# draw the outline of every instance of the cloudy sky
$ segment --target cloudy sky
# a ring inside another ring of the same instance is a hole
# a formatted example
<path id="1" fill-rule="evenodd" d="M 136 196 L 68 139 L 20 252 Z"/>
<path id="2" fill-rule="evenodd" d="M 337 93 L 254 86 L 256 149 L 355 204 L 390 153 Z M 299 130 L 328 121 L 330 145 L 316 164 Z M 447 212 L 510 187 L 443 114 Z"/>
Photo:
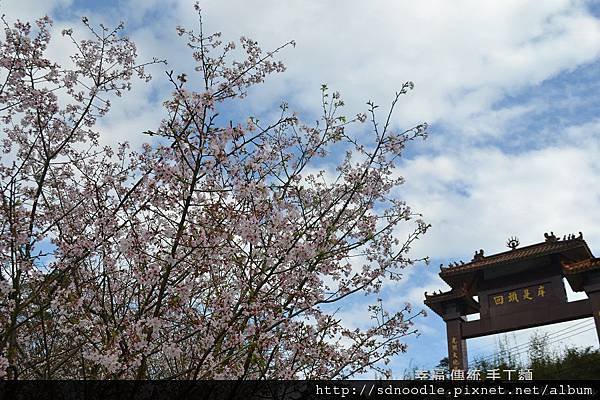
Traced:
<path id="1" fill-rule="evenodd" d="M 441 1 L 276 0 L 201 0 L 206 31 L 222 31 L 226 40 L 245 35 L 259 41 L 264 49 L 273 49 L 288 40 L 295 39 L 297 46 L 280 54 L 288 71 L 271 78 L 235 113 L 266 115 L 283 100 L 309 118 L 317 113 L 322 82 L 343 94 L 349 115 L 365 110 L 367 99 L 385 106 L 405 80 L 413 80 L 416 89 L 401 101 L 393 122 L 398 130 L 426 120 L 431 126 L 429 140 L 413 144 L 399 170 L 407 182 L 397 194 L 423 214 L 433 229 L 412 249 L 414 257 L 431 256 L 431 266 L 419 265 L 407 272 L 405 281 L 385 292 L 388 308 L 409 299 L 417 309 L 423 307 L 423 292 L 445 288 L 438 276 L 438 264 L 471 259 L 474 250 L 482 248 L 489 254 L 503 251 L 508 236 L 517 236 L 523 245 L 543 241 L 543 232 L 553 231 L 560 235 L 582 231 L 593 253 L 600 253 L 600 2 L 556 0 L 538 1 Z M 78 19 L 85 14 L 93 21 L 114 25 L 124 19 L 128 35 L 137 43 L 140 59 L 167 58 L 171 70 L 190 71 L 189 53 L 175 33 L 176 24 L 194 28 L 197 23 L 191 1 L 151 0 L 78 1 L 73 0 L 2 0 L 0 7 L 9 19 L 31 19 L 47 13 L 54 19 L 56 34 L 66 27 L 82 28 Z M 161 115 L 161 103 L 169 93 L 163 66 L 153 69 L 154 80 L 149 84 L 135 84 L 134 93 L 116 102 L 109 117 L 101 122 L 102 140 L 109 144 L 125 138 L 137 145 L 146 139 L 139 132 L 156 127 Z M 446 354 L 445 327 L 438 315 L 431 313 L 417 323 L 422 336 L 409 340 L 409 351 L 393 360 L 395 378 L 401 378 L 404 370 L 415 366 L 430 370 Z M 599 346 L 591 320 L 580 320 L 544 328 L 555 345 Z M 497 336 L 469 341 L 469 358 L 494 353 Z M 357 301 L 344 311 L 350 325 L 367 323 L 354 317 L 363 305 Z M 531 329 L 507 336 L 512 347 L 527 343 Z M 56 40 L 51 50 L 59 58 L 71 51 L 64 41 Z"/>

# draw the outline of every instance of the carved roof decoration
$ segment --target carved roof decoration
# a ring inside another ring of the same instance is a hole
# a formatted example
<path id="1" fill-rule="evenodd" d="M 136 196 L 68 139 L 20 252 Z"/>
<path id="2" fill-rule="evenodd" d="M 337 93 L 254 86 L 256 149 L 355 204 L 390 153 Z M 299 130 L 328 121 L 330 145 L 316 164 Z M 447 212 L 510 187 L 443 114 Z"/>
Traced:
<path id="1" fill-rule="evenodd" d="M 470 261 L 476 261 L 480 260 L 484 258 L 484 250 L 482 249 L 478 250 L 480 251 L 475 251 L 475 253 L 472 260 Z"/>
<path id="2" fill-rule="evenodd" d="M 425 302 L 428 303 L 439 302 L 452 299 L 460 298 L 468 295 L 468 291 L 465 285 L 463 287 L 456 289 L 452 289 L 446 292 L 442 292 L 441 290 L 437 292 L 434 291 L 431 295 L 426 292 L 424 293 L 426 299 Z"/>
<path id="3" fill-rule="evenodd" d="M 550 234 L 546 233 L 544 233 L 545 241 L 548 242 L 555 242 L 559 240 L 559 238 L 555 236 L 553 232 L 551 230 Z"/>
<path id="4" fill-rule="evenodd" d="M 513 249 L 500 253 L 488 256 L 483 256 L 483 249 L 476 253 L 471 262 L 462 264 L 454 263 L 446 267 L 441 266 L 440 276 L 443 277 L 475 271 L 497 264 L 518 261 L 553 254 L 580 247 L 584 247 L 590 258 L 592 255 L 584 240 L 581 231 L 578 237 L 572 234 L 564 236 L 563 241 L 552 232 L 550 234 L 546 233 L 544 235 L 546 241 L 527 246 Z"/>
<path id="5" fill-rule="evenodd" d="M 506 245 L 506 246 L 512 250 L 516 250 L 520 243 L 519 239 L 516 237 L 510 237 L 507 242 Z"/>

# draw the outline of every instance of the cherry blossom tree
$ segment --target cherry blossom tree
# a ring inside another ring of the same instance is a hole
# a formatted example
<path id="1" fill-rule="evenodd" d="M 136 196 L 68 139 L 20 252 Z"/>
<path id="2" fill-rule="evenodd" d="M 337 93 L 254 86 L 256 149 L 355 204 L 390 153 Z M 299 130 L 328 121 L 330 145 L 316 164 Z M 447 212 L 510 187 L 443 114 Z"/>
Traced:
<path id="1" fill-rule="evenodd" d="M 240 122 L 223 121 L 218 113 L 231 102 L 242 101 L 250 88 L 285 67 L 274 57 L 292 41 L 271 52 L 263 52 L 255 41 L 242 37 L 238 43 L 221 43 L 220 34 L 204 34 L 201 18 L 197 32 L 178 27 L 177 31 L 189 45 L 195 65 L 194 76 L 167 72 L 172 89 L 161 125 L 147 130 L 148 142 L 141 149 L 130 149 L 127 143 L 102 147 L 94 124 L 110 110 L 110 100 L 130 90 L 132 79 L 151 79 L 136 58 L 136 46 L 123 35 L 123 24 L 113 30 L 82 20 L 90 39 L 78 40 L 72 29 L 61 32 L 76 48 L 68 68 L 46 58 L 52 21 L 46 16 L 34 24 L 3 21 L 5 37 L 0 43 L 0 110 L 2 121 L 0 268 L 0 377 L 15 379 L 185 379 L 344 378 L 374 369 L 385 373 L 385 361 L 407 349 L 402 339 L 415 332 L 412 320 L 423 312 L 413 312 L 410 305 L 388 313 L 379 299 L 370 307 L 372 325 L 364 329 L 350 329 L 335 311 L 335 305 L 366 292 L 376 297 L 385 282 L 400 280 L 402 269 L 416 262 L 408 255 L 411 244 L 429 228 L 398 196 L 397 188 L 403 181 L 394 168 L 407 142 L 426 136 L 426 123 L 401 132 L 391 128 L 391 115 L 398 100 L 414 87 L 409 81 L 398 91 L 383 122 L 378 122 L 375 104 L 369 103 L 368 113 L 345 118 L 340 94 L 321 87 L 322 115 L 316 124 L 306 124 L 283 103 L 277 119 L 266 123 L 252 117 Z M 411 228 L 408 237 L 398 238 L 398 224 Z"/>

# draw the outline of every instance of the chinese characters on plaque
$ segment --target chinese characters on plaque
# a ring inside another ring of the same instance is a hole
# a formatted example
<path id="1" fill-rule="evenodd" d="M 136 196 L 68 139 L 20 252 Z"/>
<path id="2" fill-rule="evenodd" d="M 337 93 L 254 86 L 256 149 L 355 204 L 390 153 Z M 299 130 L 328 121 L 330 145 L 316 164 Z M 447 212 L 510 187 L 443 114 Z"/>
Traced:
<path id="1" fill-rule="evenodd" d="M 547 290 L 546 285 L 542 284 L 516 289 L 495 294 L 490 296 L 490 307 L 499 307 L 508 305 L 521 303 L 534 302 L 547 296 Z"/>
<path id="2" fill-rule="evenodd" d="M 452 356 L 451 365 L 453 369 L 458 369 L 462 366 L 461 365 L 459 358 L 459 350 L 458 341 L 457 339 L 454 335 L 451 339 L 451 352 Z"/>

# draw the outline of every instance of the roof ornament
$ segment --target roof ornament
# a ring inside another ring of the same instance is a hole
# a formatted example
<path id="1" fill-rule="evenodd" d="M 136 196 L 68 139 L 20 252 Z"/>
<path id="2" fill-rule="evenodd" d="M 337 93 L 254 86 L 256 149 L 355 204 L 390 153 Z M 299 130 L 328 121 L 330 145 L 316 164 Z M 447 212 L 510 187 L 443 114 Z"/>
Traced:
<path id="1" fill-rule="evenodd" d="M 559 241 L 559 238 L 555 236 L 553 232 L 551 230 L 550 234 L 546 233 L 544 233 L 545 241 L 548 242 L 554 242 Z"/>
<path id="2" fill-rule="evenodd" d="M 470 261 L 476 261 L 480 260 L 484 258 L 484 250 L 482 249 L 478 250 L 480 251 L 475 251 L 475 253 L 473 259 Z"/>
<path id="3" fill-rule="evenodd" d="M 508 247 L 512 250 L 516 250 L 520 243 L 519 239 L 516 237 L 510 237 L 507 242 L 506 245 Z"/>
<path id="4" fill-rule="evenodd" d="M 582 232 L 579 232 L 579 236 L 577 236 L 574 234 L 568 234 L 570 235 L 566 236 L 566 240 L 573 240 L 577 239 L 579 240 L 583 240 L 583 236 Z M 563 240 L 565 240 L 564 238 Z"/>

